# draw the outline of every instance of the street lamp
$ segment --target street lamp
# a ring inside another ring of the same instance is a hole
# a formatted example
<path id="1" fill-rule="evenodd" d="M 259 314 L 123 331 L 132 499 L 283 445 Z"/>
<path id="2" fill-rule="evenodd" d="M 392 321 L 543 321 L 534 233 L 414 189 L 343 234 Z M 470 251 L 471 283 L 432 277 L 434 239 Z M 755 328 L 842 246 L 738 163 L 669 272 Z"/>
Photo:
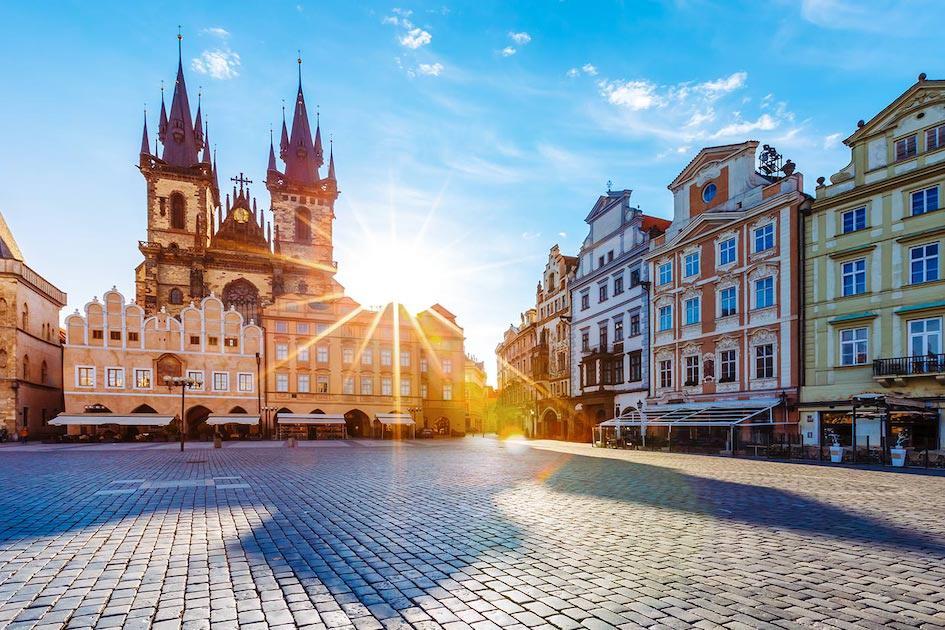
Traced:
<path id="1" fill-rule="evenodd" d="M 186 430 L 185 413 L 185 393 L 188 387 L 192 387 L 196 384 L 196 380 L 188 377 L 172 376 L 164 376 L 163 380 L 165 384 L 169 389 L 180 386 L 181 390 L 180 434 L 180 451 L 184 452 L 184 446 Z"/>

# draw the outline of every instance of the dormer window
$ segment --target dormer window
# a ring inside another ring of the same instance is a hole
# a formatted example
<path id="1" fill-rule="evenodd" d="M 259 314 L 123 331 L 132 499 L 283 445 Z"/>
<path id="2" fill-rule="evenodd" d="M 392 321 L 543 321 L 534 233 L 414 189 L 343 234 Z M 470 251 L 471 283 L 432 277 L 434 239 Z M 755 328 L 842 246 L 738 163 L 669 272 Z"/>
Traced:
<path id="1" fill-rule="evenodd" d="M 895 157 L 896 161 L 908 159 L 917 156 L 917 136 L 914 134 L 899 140 L 895 142 Z"/>
<path id="2" fill-rule="evenodd" d="M 710 183 L 702 190 L 702 198 L 705 203 L 710 203 L 715 197 L 717 193 L 717 187 L 715 183 Z"/>

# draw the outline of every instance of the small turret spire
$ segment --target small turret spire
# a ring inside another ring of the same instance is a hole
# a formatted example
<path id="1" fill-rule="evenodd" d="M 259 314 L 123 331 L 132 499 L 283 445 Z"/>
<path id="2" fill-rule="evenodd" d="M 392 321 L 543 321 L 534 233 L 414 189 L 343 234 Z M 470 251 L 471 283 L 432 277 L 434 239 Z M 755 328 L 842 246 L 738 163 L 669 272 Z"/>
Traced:
<path id="1" fill-rule="evenodd" d="M 204 144 L 203 127 L 201 106 L 202 104 L 202 86 L 198 90 L 198 105 L 194 125 L 194 139 L 196 148 L 199 152 L 203 148 Z"/>
<path id="2" fill-rule="evenodd" d="M 334 159 L 333 158 L 333 139 L 334 138 L 330 137 L 330 153 L 328 175 L 328 179 L 334 181 L 336 180 Z"/>
<path id="3" fill-rule="evenodd" d="M 268 164 L 267 171 L 277 171 L 277 165 L 274 151 L 273 136 L 273 131 L 270 127 L 270 147 Z"/>
<path id="4" fill-rule="evenodd" d="M 142 138 L 141 142 L 140 155 L 150 155 L 150 151 L 148 135 L 147 122 L 147 110 L 145 107 L 144 114 L 144 122 Z"/>
<path id="5" fill-rule="evenodd" d="M 204 142 L 203 151 L 203 157 L 202 162 L 206 164 L 211 164 L 210 153 L 211 152 L 209 139 L 208 120 L 204 125 L 203 144 Z"/>
<path id="6" fill-rule="evenodd" d="M 159 123 L 158 137 L 162 145 L 166 140 L 166 134 L 168 122 L 164 98 L 164 82 L 162 79 L 161 84 L 161 109 Z"/>

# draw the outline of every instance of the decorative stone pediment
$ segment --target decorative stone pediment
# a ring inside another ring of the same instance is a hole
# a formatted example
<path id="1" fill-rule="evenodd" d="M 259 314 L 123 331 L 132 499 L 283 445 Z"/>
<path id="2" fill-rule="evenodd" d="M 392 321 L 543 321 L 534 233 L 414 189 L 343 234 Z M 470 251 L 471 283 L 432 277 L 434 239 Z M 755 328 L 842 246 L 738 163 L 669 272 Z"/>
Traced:
<path id="1" fill-rule="evenodd" d="M 655 357 L 657 361 L 673 360 L 674 356 L 674 351 L 670 348 L 661 348 L 655 353 Z"/>
<path id="2" fill-rule="evenodd" d="M 682 348 L 681 354 L 685 357 L 692 356 L 699 356 L 701 353 L 701 345 L 697 344 L 688 344 Z"/>
<path id="3" fill-rule="evenodd" d="M 775 332 L 766 328 L 762 328 L 752 332 L 749 337 L 751 346 L 761 345 L 770 343 L 775 344 L 777 343 L 777 336 Z"/>
<path id="4" fill-rule="evenodd" d="M 772 263 L 764 263 L 757 266 L 750 271 L 748 275 L 750 281 L 753 282 L 756 280 L 770 276 L 777 278 L 779 271 L 779 266 Z"/>
<path id="5" fill-rule="evenodd" d="M 737 338 L 729 336 L 725 336 L 717 339 L 716 344 L 716 349 L 720 351 L 724 351 L 729 350 L 738 349 L 739 345 Z"/>
<path id="6" fill-rule="evenodd" d="M 683 301 L 695 298 L 701 298 L 702 293 L 700 289 L 693 287 L 689 287 L 683 292 L 682 297 Z"/>

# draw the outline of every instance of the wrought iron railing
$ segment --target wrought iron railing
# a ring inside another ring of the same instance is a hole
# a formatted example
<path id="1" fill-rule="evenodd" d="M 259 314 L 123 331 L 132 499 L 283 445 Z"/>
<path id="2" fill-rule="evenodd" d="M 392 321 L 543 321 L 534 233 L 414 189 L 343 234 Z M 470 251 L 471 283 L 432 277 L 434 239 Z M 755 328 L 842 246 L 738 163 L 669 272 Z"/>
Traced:
<path id="1" fill-rule="evenodd" d="M 945 373 L 945 354 L 930 354 L 924 355 L 878 359 L 873 361 L 873 376 L 901 376 Z"/>

